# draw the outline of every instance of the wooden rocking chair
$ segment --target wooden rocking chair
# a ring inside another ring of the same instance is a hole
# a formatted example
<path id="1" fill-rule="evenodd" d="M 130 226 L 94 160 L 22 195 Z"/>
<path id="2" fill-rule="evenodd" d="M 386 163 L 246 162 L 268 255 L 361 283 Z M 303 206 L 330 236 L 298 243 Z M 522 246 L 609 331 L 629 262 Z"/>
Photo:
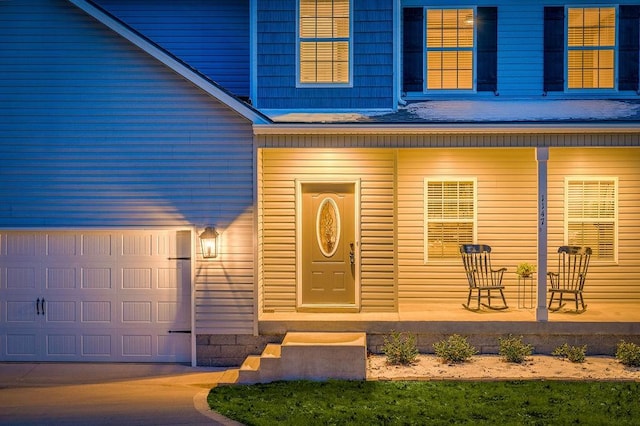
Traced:
<path id="1" fill-rule="evenodd" d="M 504 287 L 502 280 L 506 268 L 492 269 L 490 257 L 491 247 L 487 245 L 474 245 L 466 244 L 460 246 L 460 251 L 466 274 L 468 280 L 469 288 L 467 303 L 462 305 L 467 309 L 474 311 L 480 310 L 481 306 L 496 310 L 503 310 L 508 308 L 503 291 Z M 494 306 L 491 302 L 492 298 L 498 298 L 498 295 L 491 295 L 492 291 L 497 291 L 502 301 L 502 306 Z M 475 309 L 470 307 L 471 296 L 474 291 L 476 291 L 477 306 Z M 482 299 L 486 299 L 486 303 L 482 303 Z"/>
<path id="2" fill-rule="evenodd" d="M 570 300 L 575 301 L 576 312 L 580 313 L 585 311 L 586 307 L 583 297 L 583 290 L 590 259 L 592 253 L 592 249 L 588 247 L 570 246 L 561 246 L 558 250 L 558 272 L 550 272 L 547 274 L 549 278 L 551 286 L 549 290 L 551 294 L 548 307 L 549 310 L 554 311 L 561 309 L 564 305 L 563 301 Z M 556 294 L 558 294 L 557 307 L 553 309 L 551 307 L 554 301 Z M 580 303 L 582 309 L 578 308 Z"/>

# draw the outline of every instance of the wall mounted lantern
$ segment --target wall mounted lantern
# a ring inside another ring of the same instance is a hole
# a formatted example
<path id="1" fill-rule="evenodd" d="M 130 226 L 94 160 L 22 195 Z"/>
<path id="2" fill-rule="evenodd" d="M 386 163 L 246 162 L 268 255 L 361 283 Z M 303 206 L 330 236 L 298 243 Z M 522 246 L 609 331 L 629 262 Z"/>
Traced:
<path id="1" fill-rule="evenodd" d="M 202 253 L 203 258 L 216 258 L 218 255 L 218 240 L 219 234 L 214 227 L 206 227 L 199 237 L 201 243 Z"/>

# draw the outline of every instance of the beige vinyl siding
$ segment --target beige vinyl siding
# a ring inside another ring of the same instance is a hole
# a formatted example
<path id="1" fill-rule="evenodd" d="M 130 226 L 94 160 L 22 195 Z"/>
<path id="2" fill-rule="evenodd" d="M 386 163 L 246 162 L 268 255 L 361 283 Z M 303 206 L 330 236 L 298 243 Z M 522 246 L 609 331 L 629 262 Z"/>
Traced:
<path id="1" fill-rule="evenodd" d="M 592 306 L 599 302 L 640 302 L 640 288 L 637 284 L 640 270 L 640 199 L 637 195 L 640 191 L 640 151 L 636 148 L 556 148 L 550 150 L 549 169 L 549 220 L 548 224 L 549 242 L 549 271 L 555 271 L 557 259 L 557 247 L 564 244 L 564 177 L 611 177 L 618 178 L 618 263 L 595 260 L 591 262 L 585 287 L 585 303 Z"/>
<path id="2" fill-rule="evenodd" d="M 533 149 L 487 149 L 458 150 L 436 149 L 418 150 L 414 149 L 398 150 L 398 298 L 400 311 L 420 310 L 443 303 L 462 303 L 466 298 L 468 288 L 461 261 L 457 258 L 449 261 L 424 261 L 424 178 L 473 178 L 477 179 L 477 243 L 492 245 L 492 259 L 495 267 L 507 267 L 508 271 L 504 277 L 507 298 L 515 301 L 517 289 L 516 265 L 524 260 L 534 264 L 536 260 L 537 215 L 536 170 L 535 153 Z"/>
<path id="3" fill-rule="evenodd" d="M 295 179 L 333 180 L 340 179 L 351 180 L 360 179 L 361 191 L 360 209 L 361 213 L 360 247 L 361 259 L 361 311 L 396 311 L 395 283 L 394 216 L 394 181 L 395 163 L 393 150 L 352 149 L 335 150 L 321 149 L 263 149 L 260 153 L 259 181 L 261 185 L 258 203 L 261 207 L 259 221 L 262 228 L 261 252 L 262 276 L 262 308 L 264 312 L 277 312 L 296 311 L 296 280 Z"/>

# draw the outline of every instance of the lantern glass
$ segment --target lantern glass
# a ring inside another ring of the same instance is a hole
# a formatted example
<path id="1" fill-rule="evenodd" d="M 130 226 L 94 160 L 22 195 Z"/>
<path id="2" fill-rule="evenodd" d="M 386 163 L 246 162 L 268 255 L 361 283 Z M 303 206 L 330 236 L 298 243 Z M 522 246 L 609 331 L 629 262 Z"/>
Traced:
<path id="1" fill-rule="evenodd" d="M 199 236 L 201 244 L 203 258 L 216 258 L 218 254 L 218 240 L 219 234 L 214 227 L 206 227 L 205 229 Z"/>

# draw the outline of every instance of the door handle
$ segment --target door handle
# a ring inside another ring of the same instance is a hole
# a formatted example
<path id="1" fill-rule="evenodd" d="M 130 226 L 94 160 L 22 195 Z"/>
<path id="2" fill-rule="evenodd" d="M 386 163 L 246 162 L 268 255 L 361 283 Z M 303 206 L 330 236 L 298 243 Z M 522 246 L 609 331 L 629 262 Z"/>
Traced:
<path id="1" fill-rule="evenodd" d="M 350 250 L 349 257 L 350 263 L 351 265 L 355 265 L 355 258 L 354 243 L 352 242 L 348 245 L 350 245 Z"/>
<path id="2" fill-rule="evenodd" d="M 45 315 L 45 300 L 46 299 L 42 298 L 41 303 L 41 307 L 42 315 Z"/>
<path id="3" fill-rule="evenodd" d="M 37 298 L 36 303 L 37 315 L 40 315 L 40 298 Z"/>

